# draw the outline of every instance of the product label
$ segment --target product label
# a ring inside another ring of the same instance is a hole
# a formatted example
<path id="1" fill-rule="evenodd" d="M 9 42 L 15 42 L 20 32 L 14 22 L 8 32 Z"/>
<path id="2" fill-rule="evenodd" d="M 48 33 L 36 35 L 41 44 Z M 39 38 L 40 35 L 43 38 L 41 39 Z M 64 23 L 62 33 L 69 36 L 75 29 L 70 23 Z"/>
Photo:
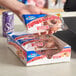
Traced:
<path id="1" fill-rule="evenodd" d="M 41 34 L 42 32 L 46 32 L 46 34 L 50 34 L 49 33 L 51 34 L 57 32 L 60 28 L 61 30 L 62 22 L 59 16 L 51 15 L 41 14 L 37 14 L 39 15 L 23 15 L 24 20 L 29 33 L 34 33 L 32 34 L 37 33 Z"/>

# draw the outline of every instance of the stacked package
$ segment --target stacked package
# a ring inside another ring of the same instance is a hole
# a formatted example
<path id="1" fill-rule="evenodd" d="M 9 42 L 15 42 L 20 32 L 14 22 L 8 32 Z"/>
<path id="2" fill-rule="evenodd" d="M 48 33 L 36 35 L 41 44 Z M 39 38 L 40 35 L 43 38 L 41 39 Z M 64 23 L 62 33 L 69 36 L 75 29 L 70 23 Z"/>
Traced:
<path id="1" fill-rule="evenodd" d="M 39 14 L 34 14 L 32 15 L 23 15 L 24 20 L 26 25 L 27 31 L 26 33 L 20 33 L 16 32 L 12 33 L 8 33 L 8 40 L 9 48 L 11 48 L 14 53 L 22 60 L 25 65 L 26 63 L 26 66 L 38 65 L 43 64 L 55 63 L 62 62 L 66 62 L 70 61 L 71 51 L 71 47 L 66 43 L 61 40 L 52 34 L 55 33 L 58 31 L 64 30 L 63 29 L 63 23 L 62 18 L 60 18 L 58 14 L 58 17 L 57 15 L 53 15 Z"/>
<path id="2" fill-rule="evenodd" d="M 62 0 L 22 0 L 20 1 L 26 5 L 31 5 L 36 6 L 42 8 L 55 9 L 63 9 L 64 7 L 64 2 L 63 4 Z"/>

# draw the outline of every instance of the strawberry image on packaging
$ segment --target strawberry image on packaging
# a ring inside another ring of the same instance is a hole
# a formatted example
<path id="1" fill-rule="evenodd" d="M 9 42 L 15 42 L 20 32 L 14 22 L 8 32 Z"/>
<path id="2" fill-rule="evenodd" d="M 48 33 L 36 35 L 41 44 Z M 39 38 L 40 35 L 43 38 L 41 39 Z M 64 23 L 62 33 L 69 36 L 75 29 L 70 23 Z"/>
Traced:
<path id="1" fill-rule="evenodd" d="M 40 35 L 44 33 L 47 34 L 52 34 L 58 32 L 56 31 L 61 31 L 63 26 L 62 20 L 59 16 L 55 15 L 51 15 L 41 14 L 32 14 L 30 15 L 23 15 L 23 16 L 25 23 L 28 33 L 32 33 L 33 34 L 38 33 Z"/>
<path id="2" fill-rule="evenodd" d="M 8 44 L 9 44 L 8 46 L 20 59 L 26 66 L 38 65 L 45 64 L 55 63 L 64 62 L 68 62 L 70 61 L 71 53 L 71 46 L 70 46 L 66 43 L 61 40 L 55 36 L 53 35 L 38 35 L 38 36 L 36 35 L 23 33 L 23 35 L 21 32 L 21 34 L 17 32 L 18 33 L 14 32 L 16 33 L 12 32 L 14 33 L 8 33 Z"/>

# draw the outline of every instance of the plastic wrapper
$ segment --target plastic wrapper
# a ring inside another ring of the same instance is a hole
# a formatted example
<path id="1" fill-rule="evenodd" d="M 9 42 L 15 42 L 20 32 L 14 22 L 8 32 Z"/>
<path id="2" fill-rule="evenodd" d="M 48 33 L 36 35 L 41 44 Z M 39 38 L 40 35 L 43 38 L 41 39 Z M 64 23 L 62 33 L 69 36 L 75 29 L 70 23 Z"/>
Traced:
<path id="1" fill-rule="evenodd" d="M 58 32 L 56 31 L 60 31 L 64 29 L 61 27 L 64 27 L 62 20 L 62 18 L 57 15 L 53 15 L 39 14 L 33 14 L 35 15 L 31 14 L 33 15 L 23 15 L 23 16 L 25 23 L 28 33 L 36 34 L 36 33 L 40 35 L 43 34 L 52 34 Z"/>

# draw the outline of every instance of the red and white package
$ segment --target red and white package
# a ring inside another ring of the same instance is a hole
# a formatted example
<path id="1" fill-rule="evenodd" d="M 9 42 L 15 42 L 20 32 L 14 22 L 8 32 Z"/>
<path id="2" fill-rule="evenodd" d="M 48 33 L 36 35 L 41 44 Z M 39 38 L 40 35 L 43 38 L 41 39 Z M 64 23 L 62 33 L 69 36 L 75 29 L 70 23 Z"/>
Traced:
<path id="1" fill-rule="evenodd" d="M 52 34 L 58 32 L 56 31 L 61 31 L 63 26 L 62 20 L 59 16 L 55 15 L 51 15 L 41 14 L 35 14 L 33 15 L 23 15 L 23 16 L 27 30 L 28 32 L 33 34 L 38 33 L 39 35 L 44 34 Z"/>

